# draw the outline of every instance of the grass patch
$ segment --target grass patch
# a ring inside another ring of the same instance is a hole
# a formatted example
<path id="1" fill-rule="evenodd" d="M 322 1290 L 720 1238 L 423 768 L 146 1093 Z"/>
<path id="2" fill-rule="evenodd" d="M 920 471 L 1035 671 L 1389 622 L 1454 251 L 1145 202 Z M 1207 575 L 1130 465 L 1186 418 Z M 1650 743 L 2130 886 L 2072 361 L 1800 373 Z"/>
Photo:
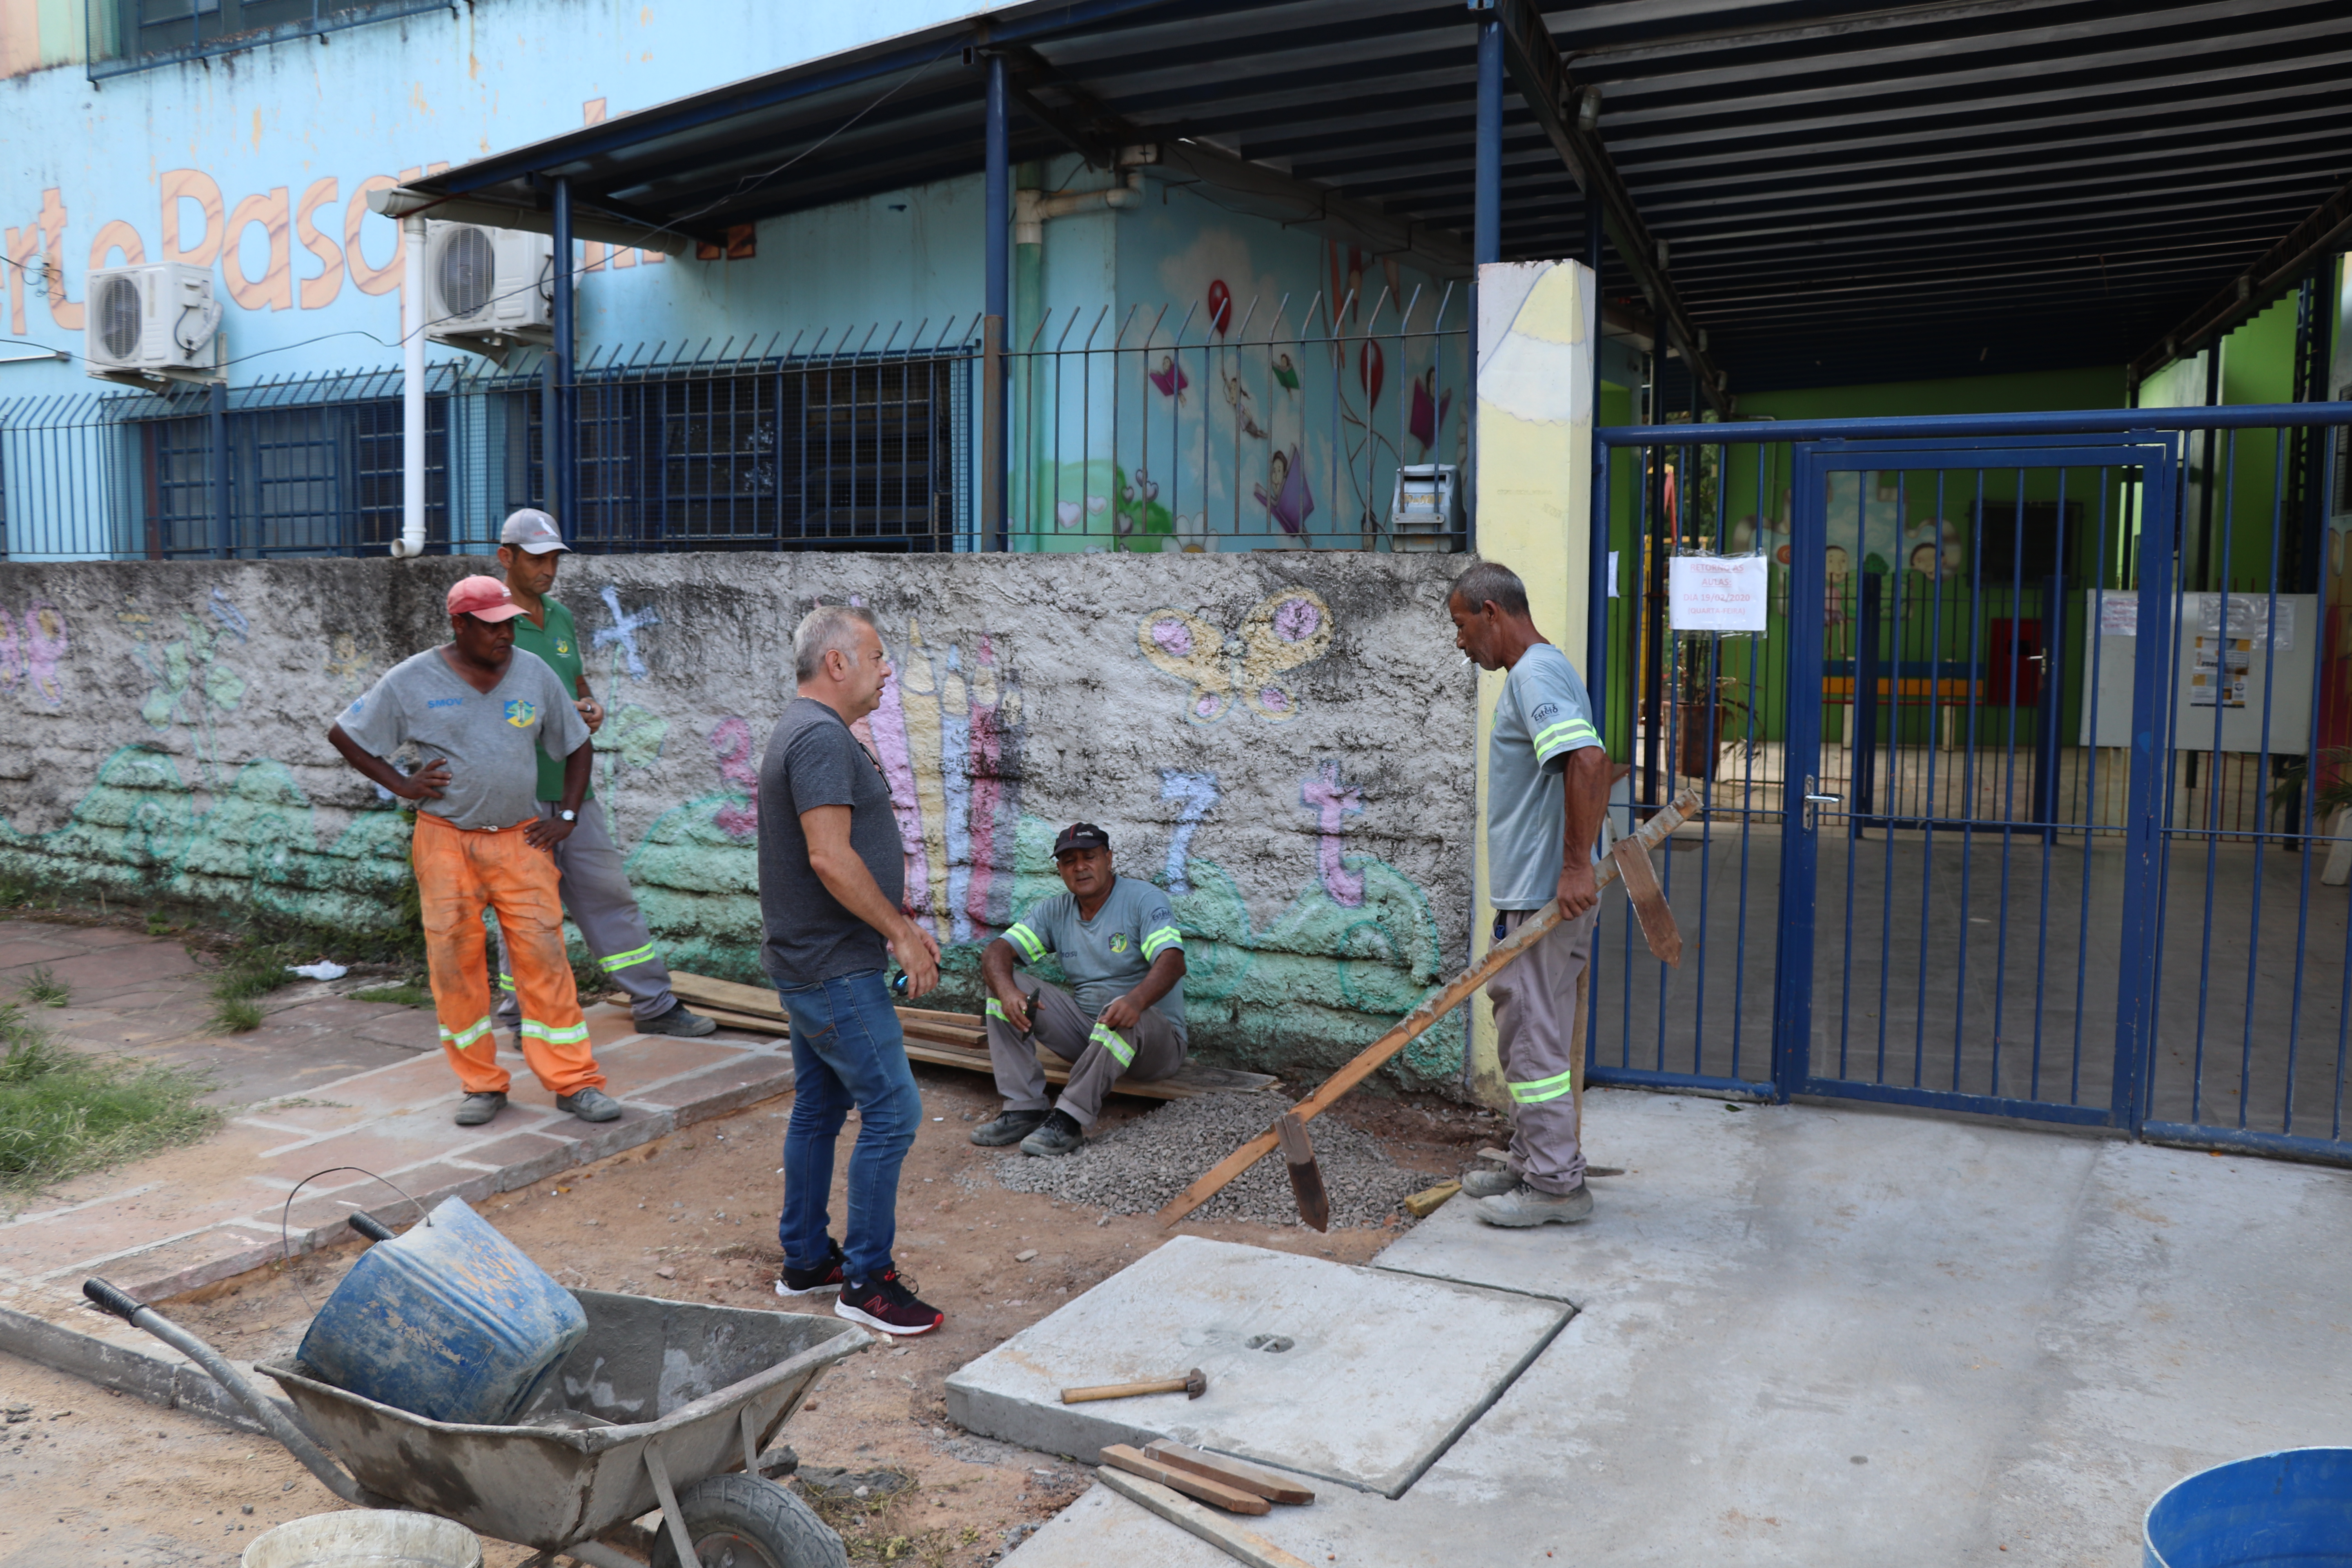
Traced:
<path id="1" fill-rule="evenodd" d="M 63 1007 L 70 1000 L 70 987 L 67 983 L 58 980 L 47 965 L 35 967 L 19 987 L 21 996 L 30 1005 Z"/>
<path id="2" fill-rule="evenodd" d="M 287 951 L 278 946 L 247 943 L 232 949 L 209 984 L 216 1005 L 210 1023 L 216 1029 L 230 1033 L 249 1031 L 263 1023 L 263 1011 L 255 999 L 283 987 L 289 980 Z"/>
<path id="3" fill-rule="evenodd" d="M 433 1005 L 433 997 L 427 985 L 413 979 L 368 988 L 352 993 L 352 1000 L 388 1004 L 417 1008 L 430 1008 Z"/>
<path id="4" fill-rule="evenodd" d="M 203 1076 L 162 1064 L 87 1058 L 65 1047 L 46 1031 L 29 1023 L 15 1005 L 0 1005 L 0 1193 L 20 1197 L 68 1177 L 195 1141 L 214 1129 L 222 1113 L 196 1102 L 211 1085 Z"/>

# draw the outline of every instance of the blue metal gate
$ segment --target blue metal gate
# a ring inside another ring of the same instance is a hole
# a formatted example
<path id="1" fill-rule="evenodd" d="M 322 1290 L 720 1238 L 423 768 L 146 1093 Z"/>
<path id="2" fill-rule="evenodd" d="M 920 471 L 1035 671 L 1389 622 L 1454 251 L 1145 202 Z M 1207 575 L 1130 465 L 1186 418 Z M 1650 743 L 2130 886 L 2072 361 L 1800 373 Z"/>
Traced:
<path id="1" fill-rule="evenodd" d="M 1603 430 L 1595 502 L 1609 542 L 1595 550 L 1590 672 L 1613 754 L 1631 763 L 1612 818 L 1623 830 L 1679 787 L 1700 790 L 1710 810 L 1670 841 L 1660 876 L 1686 933 L 1684 966 L 1669 973 L 1644 952 L 1619 904 L 1603 912 L 1587 1036 L 1590 1079 L 1765 1096 L 1827 1096 L 2113 1127 L 2163 1140 L 2352 1160 L 2345 1122 L 2352 980 L 2351 890 L 2327 884 L 2324 804 L 2352 795 L 2344 755 L 2321 744 L 2329 576 L 2315 477 L 2328 472 L 2326 440 L 2293 443 L 2290 427 L 2342 425 L 2352 410 L 2334 405 Z M 1769 555 L 1773 614 L 1760 637 L 1676 636 L 1664 586 L 1675 552 Z"/>

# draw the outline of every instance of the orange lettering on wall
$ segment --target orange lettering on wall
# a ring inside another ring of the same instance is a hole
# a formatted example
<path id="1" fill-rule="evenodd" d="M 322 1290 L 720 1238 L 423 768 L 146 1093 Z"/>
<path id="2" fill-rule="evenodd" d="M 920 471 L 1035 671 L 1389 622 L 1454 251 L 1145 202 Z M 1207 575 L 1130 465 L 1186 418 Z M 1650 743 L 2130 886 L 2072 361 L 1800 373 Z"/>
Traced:
<path id="1" fill-rule="evenodd" d="M 224 197 L 215 181 L 200 170 L 180 169 L 165 171 L 161 176 L 160 258 L 165 262 L 177 262 L 209 268 L 220 251 L 225 224 Z M 184 198 L 197 202 L 205 219 L 204 237 L 194 247 L 183 247 L 180 243 L 181 202 Z"/>
<path id="2" fill-rule="evenodd" d="M 142 265 L 145 259 L 142 241 L 135 227 L 124 220 L 110 220 L 100 228 L 90 246 L 89 266 L 92 271 L 116 265 L 110 258 L 112 253 L 119 250 L 122 255 L 121 266 Z"/>
<path id="3" fill-rule="evenodd" d="M 22 229 L 9 228 L 5 231 L 5 254 L 7 263 L 6 271 L 11 333 L 21 337 L 28 331 L 25 305 L 25 279 L 27 268 L 39 248 L 39 229 L 37 224 L 28 223 Z"/>
<path id="4" fill-rule="evenodd" d="M 404 255 L 396 225 L 387 221 L 385 226 L 392 230 L 393 246 L 390 260 L 380 268 L 368 263 L 362 244 L 362 223 L 370 215 L 366 198 L 372 190 L 393 188 L 401 182 L 388 176 L 373 175 L 361 181 L 346 205 L 344 229 L 344 261 L 353 284 L 365 294 L 381 295 L 400 288 L 404 268 Z"/>
<path id="5" fill-rule="evenodd" d="M 227 218 L 221 258 L 222 272 L 228 294 L 242 309 L 282 310 L 292 307 L 293 294 L 290 258 L 289 187 L 280 186 L 265 194 L 243 197 Z M 239 240 L 246 226 L 257 224 L 263 226 L 268 242 L 268 263 L 261 279 L 248 279 L 244 273 Z"/>
<path id="6" fill-rule="evenodd" d="M 302 246 L 320 259 L 322 265 L 320 275 L 299 280 L 299 302 L 303 310 L 320 309 L 331 304 L 339 292 L 345 273 L 342 248 L 317 229 L 313 215 L 319 208 L 337 200 L 338 180 L 331 176 L 319 180 L 308 186 L 294 211 L 296 235 Z"/>
<path id="7" fill-rule="evenodd" d="M 83 326 L 83 305 L 67 298 L 62 256 L 63 235 L 68 214 L 56 187 L 44 190 L 40 221 L 47 265 L 47 293 L 53 319 L 60 329 L 79 331 Z"/>

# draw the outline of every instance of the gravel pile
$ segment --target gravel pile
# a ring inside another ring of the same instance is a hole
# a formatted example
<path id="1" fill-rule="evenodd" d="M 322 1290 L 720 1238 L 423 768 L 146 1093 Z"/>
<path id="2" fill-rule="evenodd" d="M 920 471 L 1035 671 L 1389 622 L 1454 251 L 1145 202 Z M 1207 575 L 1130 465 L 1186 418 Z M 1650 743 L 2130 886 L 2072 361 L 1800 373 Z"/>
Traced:
<path id="1" fill-rule="evenodd" d="M 1171 1101 L 1061 1158 L 1036 1158 L 1008 1151 L 993 1166 L 998 1184 L 1011 1191 L 1039 1194 L 1120 1214 L 1155 1212 L 1238 1146 L 1266 1131 L 1283 1106 L 1265 1094 L 1221 1094 Z M 1409 1224 L 1400 1206 L 1403 1197 L 1431 1184 L 1425 1175 L 1402 1169 L 1382 1153 L 1370 1135 L 1326 1117 L 1308 1124 L 1330 1200 L 1333 1227 L 1377 1227 L 1394 1215 Z M 1286 1165 L 1277 1149 L 1194 1212 L 1192 1218 L 1279 1226 L 1299 1224 Z"/>

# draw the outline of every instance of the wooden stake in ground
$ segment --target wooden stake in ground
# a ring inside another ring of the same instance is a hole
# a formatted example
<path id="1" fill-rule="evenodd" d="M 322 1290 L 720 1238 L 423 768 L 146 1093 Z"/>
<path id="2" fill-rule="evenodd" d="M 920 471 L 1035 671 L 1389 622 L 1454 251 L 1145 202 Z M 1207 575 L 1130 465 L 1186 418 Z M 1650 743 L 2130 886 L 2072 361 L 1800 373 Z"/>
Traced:
<path id="1" fill-rule="evenodd" d="M 1288 1113 L 1302 1123 L 1321 1113 L 1462 1003 L 1560 922 L 1557 900 L 1529 917 L 1509 939 L 1492 949 L 1483 960 L 1417 1006 L 1392 1029 L 1339 1069 Z M 1224 1159 L 1164 1207 L 1157 1216 L 1164 1227 L 1172 1226 L 1277 1146 L 1278 1133 L 1271 1129 Z M 1702 808 L 1696 793 L 1685 790 L 1625 842 L 1639 844 L 1644 856 Z M 1622 861 L 1612 855 L 1595 867 L 1596 882 L 1604 887 L 1622 874 Z"/>
<path id="2" fill-rule="evenodd" d="M 1298 1213 L 1307 1225 L 1319 1232 L 1328 1231 L 1329 1205 L 1328 1193 L 1310 1137 L 1301 1118 L 1287 1112 L 1277 1120 L 1276 1131 L 1286 1162 Z"/>

